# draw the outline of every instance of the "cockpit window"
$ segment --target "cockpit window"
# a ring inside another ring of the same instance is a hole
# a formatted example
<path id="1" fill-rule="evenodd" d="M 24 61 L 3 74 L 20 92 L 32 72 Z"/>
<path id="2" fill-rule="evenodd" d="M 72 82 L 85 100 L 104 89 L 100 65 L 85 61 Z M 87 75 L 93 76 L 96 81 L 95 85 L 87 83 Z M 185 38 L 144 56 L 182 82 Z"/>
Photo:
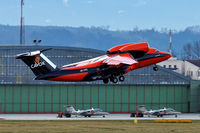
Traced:
<path id="1" fill-rule="evenodd" d="M 157 54 L 160 52 L 157 50 L 154 52 Z"/>

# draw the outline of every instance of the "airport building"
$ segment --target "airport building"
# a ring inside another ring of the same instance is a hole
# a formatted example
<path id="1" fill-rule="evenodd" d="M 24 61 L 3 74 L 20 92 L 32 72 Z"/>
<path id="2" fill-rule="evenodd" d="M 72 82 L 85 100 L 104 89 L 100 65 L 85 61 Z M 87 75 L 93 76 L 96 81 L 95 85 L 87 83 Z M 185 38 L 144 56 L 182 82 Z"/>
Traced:
<path id="1" fill-rule="evenodd" d="M 175 57 L 173 57 L 169 59 L 159 63 L 157 64 L 163 67 L 167 68 L 181 74 L 191 78 L 191 79 L 196 80 L 200 80 L 200 60 L 180 60 Z"/>
<path id="2" fill-rule="evenodd" d="M 69 47 L 53 46 L 37 46 L 0 46 L 0 113 L 55 113 L 63 110 L 65 105 L 72 105 L 77 109 L 100 108 L 105 111 L 117 113 L 131 112 L 137 110 L 138 105 L 145 105 L 147 109 L 156 109 L 166 107 L 170 107 L 183 112 L 196 112 L 200 111 L 199 100 L 199 81 L 192 81 L 188 78 L 182 75 L 160 66 L 158 71 L 153 71 L 152 66 L 147 67 L 135 70 L 125 75 L 125 81 L 116 84 L 110 83 L 105 85 L 102 81 L 86 82 L 64 82 L 42 81 L 34 81 L 34 75 L 30 69 L 20 60 L 15 59 L 15 55 L 25 52 L 30 51 L 52 48 L 52 50 L 46 51 L 44 54 L 59 67 L 71 63 L 84 60 L 106 54 L 102 51 L 93 49 Z"/>

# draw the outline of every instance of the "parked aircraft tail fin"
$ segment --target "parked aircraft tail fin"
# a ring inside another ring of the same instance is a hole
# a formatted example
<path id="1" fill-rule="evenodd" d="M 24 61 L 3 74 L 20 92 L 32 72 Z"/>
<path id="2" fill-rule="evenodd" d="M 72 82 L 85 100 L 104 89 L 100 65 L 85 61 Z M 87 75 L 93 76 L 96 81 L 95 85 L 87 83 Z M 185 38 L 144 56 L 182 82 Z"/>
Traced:
<path id="1" fill-rule="evenodd" d="M 147 110 L 145 106 L 144 105 L 140 105 L 139 107 L 138 105 L 138 111 L 142 112 L 146 112 Z"/>
<path id="2" fill-rule="evenodd" d="M 48 59 L 43 53 L 45 51 L 50 50 L 48 49 L 43 49 L 45 50 L 40 50 L 18 54 L 16 57 L 16 59 L 21 59 L 25 64 L 29 66 L 29 67 L 33 72 L 35 75 L 36 76 L 43 75 L 49 73 L 58 69 L 55 64 Z"/>
<path id="3" fill-rule="evenodd" d="M 75 113 L 76 111 L 73 106 L 69 105 L 66 106 L 66 111 L 70 113 Z"/>

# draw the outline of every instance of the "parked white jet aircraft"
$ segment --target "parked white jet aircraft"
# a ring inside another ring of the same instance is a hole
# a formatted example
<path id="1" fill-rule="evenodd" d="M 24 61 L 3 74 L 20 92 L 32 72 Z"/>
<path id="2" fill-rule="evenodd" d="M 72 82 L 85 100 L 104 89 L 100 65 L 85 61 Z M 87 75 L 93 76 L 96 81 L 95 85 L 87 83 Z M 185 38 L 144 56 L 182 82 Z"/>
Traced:
<path id="1" fill-rule="evenodd" d="M 108 112 L 104 112 L 104 111 L 98 108 L 94 108 L 85 110 L 78 110 L 76 111 L 73 106 L 67 105 L 66 108 L 66 112 L 65 110 L 64 115 L 67 117 L 71 117 L 71 115 L 73 115 L 78 116 L 78 115 L 86 117 L 97 116 L 103 116 L 104 117 L 109 114 Z"/>
<path id="2" fill-rule="evenodd" d="M 181 114 L 181 112 L 179 112 L 171 108 L 165 108 L 156 110 L 152 110 L 152 109 L 148 111 L 145 107 L 146 106 L 139 106 L 139 111 L 143 113 L 145 115 L 149 115 L 147 116 L 153 115 L 158 117 L 162 117 L 164 115 L 175 115 L 173 116 L 178 117 L 179 114 Z"/>

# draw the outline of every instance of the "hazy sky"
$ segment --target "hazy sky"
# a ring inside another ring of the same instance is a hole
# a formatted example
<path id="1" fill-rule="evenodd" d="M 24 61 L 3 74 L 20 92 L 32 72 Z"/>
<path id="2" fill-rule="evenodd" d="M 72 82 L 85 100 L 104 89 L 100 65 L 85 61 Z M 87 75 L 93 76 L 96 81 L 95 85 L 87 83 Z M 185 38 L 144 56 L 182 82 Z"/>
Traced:
<path id="1" fill-rule="evenodd" d="M 40 25 L 44 26 L 48 25 L 57 26 L 71 26 L 75 27 L 84 26 L 88 27 L 93 26 L 109 26 L 113 30 L 119 29 L 122 30 L 131 30 L 136 26 L 141 29 L 152 28 L 160 29 L 163 28 L 170 28 L 178 30 L 182 30 L 187 27 L 200 24 L 200 0 L 24 0 L 24 7 L 25 25 Z M 21 0 L 0 0 L 0 24 L 16 25 L 20 25 L 20 8 Z"/>

